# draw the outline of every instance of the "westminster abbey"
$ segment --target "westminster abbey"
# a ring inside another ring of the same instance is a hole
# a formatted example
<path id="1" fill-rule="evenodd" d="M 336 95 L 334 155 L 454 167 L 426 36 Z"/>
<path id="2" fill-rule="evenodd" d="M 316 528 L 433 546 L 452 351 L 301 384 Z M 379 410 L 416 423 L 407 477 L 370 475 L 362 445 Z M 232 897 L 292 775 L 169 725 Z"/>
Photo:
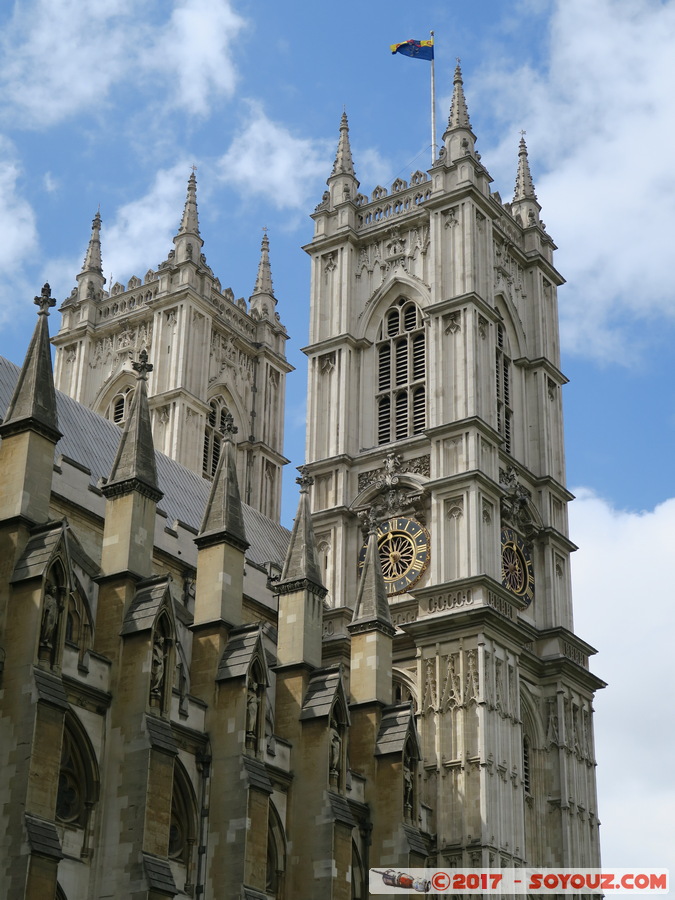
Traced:
<path id="1" fill-rule="evenodd" d="M 599 864 L 592 702 L 603 682 L 588 669 L 592 648 L 573 632 L 563 435 L 555 246 L 541 219 L 524 139 L 514 157 L 515 193 L 503 201 L 479 157 L 457 66 L 449 118 L 439 154 L 430 169 L 362 194 L 343 114 L 335 159 L 305 250 L 311 259 L 308 432 L 292 532 L 279 523 L 287 358 L 283 300 L 275 296 L 266 233 L 251 297 L 237 298 L 208 265 L 199 223 L 196 178 L 190 175 L 183 214 L 166 258 L 124 284 L 107 285 L 101 269 L 106 230 L 96 215 L 83 267 L 59 310 L 47 284 L 36 299 L 37 322 L 22 368 L 0 359 L 0 893 L 6 900 L 165 900 L 366 900 L 369 868 L 548 866 L 595 866 Z"/>

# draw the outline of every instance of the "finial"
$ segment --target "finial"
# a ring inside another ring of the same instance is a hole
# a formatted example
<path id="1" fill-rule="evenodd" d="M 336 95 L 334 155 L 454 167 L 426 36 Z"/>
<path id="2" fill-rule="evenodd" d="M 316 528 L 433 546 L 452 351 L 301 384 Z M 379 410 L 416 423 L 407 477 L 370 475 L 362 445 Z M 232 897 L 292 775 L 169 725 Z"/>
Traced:
<path id="1" fill-rule="evenodd" d="M 153 365 L 147 362 L 148 358 L 147 350 L 143 349 L 139 355 L 139 361 L 132 361 L 132 366 L 137 375 L 138 380 L 147 380 L 147 375 L 153 371 Z"/>
<path id="2" fill-rule="evenodd" d="M 224 417 L 223 435 L 225 440 L 232 441 L 234 435 L 238 433 L 238 427 L 234 425 L 233 415 L 228 411 Z"/>
<path id="3" fill-rule="evenodd" d="M 297 468 L 300 473 L 300 477 L 296 478 L 296 482 L 300 487 L 300 493 L 308 493 L 309 489 L 314 483 L 314 479 L 308 474 L 306 466 L 302 466 Z"/>
<path id="4" fill-rule="evenodd" d="M 519 133 L 520 133 L 522 139 L 527 134 L 526 130 L 521 129 Z"/>
<path id="5" fill-rule="evenodd" d="M 38 316 L 49 316 L 49 308 L 56 306 L 56 300 L 51 295 L 51 289 L 49 284 L 45 283 L 41 291 L 41 295 L 34 298 L 34 303 L 39 306 Z"/>
<path id="6" fill-rule="evenodd" d="M 196 173 L 198 169 L 196 165 L 194 163 L 191 167 L 191 168 L 193 175 L 196 175 Z"/>

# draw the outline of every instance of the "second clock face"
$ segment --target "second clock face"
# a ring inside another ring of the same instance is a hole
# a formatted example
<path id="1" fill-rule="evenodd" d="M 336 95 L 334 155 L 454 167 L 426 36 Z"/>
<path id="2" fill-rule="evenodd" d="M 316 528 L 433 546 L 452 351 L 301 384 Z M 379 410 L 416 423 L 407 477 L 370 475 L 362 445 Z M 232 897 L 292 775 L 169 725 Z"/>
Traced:
<path id="1" fill-rule="evenodd" d="M 430 541 L 428 532 L 420 523 L 413 519 L 398 517 L 381 523 L 377 529 L 378 548 L 384 578 L 388 594 L 395 595 L 404 592 L 417 582 L 427 568 L 430 557 Z M 359 555 L 359 572 L 365 559 L 366 544 Z"/>
<path id="2" fill-rule="evenodd" d="M 505 527 L 502 531 L 502 585 L 521 598 L 529 605 L 534 596 L 534 576 L 531 558 L 527 547 L 514 531 Z"/>

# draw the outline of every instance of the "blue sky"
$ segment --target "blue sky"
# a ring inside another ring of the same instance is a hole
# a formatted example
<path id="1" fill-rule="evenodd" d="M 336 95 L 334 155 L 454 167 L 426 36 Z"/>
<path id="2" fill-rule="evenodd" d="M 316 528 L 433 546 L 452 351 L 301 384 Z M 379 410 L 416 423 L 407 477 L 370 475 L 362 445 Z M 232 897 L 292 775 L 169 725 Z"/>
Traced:
<path id="1" fill-rule="evenodd" d="M 207 260 L 224 285 L 247 298 L 253 289 L 263 225 L 269 228 L 274 283 L 296 373 L 288 381 L 287 454 L 297 466 L 303 459 L 305 361 L 300 349 L 307 340 L 309 265 L 300 246 L 312 237 L 311 211 L 319 200 L 332 163 L 343 104 L 349 115 L 354 161 L 364 194 L 429 164 L 428 64 L 390 55 L 388 44 L 436 31 L 439 136 L 447 116 L 455 57 L 460 56 L 476 145 L 504 200 L 513 191 L 520 129 L 525 129 L 542 216 L 559 246 L 556 263 L 568 282 L 559 292 L 565 390 L 568 484 L 579 496 L 570 513 L 572 538 L 582 547 L 574 559 L 577 631 L 602 651 L 593 668 L 612 685 L 597 700 L 597 745 L 604 861 L 616 865 L 674 865 L 669 814 L 675 807 L 675 786 L 666 761 L 672 753 L 673 717 L 666 635 L 672 632 L 672 550 L 669 541 L 675 526 L 675 474 L 671 461 L 675 432 L 675 396 L 671 374 L 675 321 L 671 266 L 675 192 L 675 2 L 667 0 L 428 0 L 418 12 L 407 2 L 282 3 L 258 0 L 19 0 L 0 8 L 0 353 L 19 363 L 34 323 L 33 297 L 47 279 L 59 300 L 67 297 L 82 262 L 92 217 L 101 205 L 104 272 L 116 282 L 140 275 L 165 257 L 180 218 L 190 166 L 197 165 L 200 219 Z M 284 509 L 287 524 L 295 510 L 294 471 L 288 467 Z M 654 824 L 633 835 L 636 822 Z"/>

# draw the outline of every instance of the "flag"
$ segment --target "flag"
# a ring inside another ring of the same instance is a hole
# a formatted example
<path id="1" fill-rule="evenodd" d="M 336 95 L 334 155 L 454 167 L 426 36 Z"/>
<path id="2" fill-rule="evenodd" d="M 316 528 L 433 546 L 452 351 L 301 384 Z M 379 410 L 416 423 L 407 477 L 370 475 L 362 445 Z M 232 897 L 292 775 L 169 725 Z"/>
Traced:
<path id="1" fill-rule="evenodd" d="M 409 40 L 401 43 L 390 45 L 392 54 L 400 53 L 406 56 L 426 60 L 434 60 L 434 47 L 433 40 L 418 41 L 413 39 Z"/>

